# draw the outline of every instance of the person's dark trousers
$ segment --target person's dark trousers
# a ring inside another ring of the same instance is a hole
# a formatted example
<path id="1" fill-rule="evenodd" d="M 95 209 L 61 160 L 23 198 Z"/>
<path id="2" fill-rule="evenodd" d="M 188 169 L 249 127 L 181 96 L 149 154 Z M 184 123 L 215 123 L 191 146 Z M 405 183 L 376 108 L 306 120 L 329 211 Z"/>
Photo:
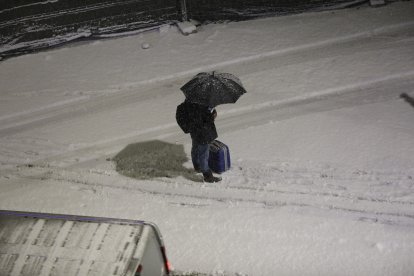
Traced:
<path id="1" fill-rule="evenodd" d="M 191 154 L 193 165 L 195 170 L 203 173 L 207 173 L 211 171 L 210 170 L 208 163 L 209 155 L 209 144 L 201 144 L 197 143 L 193 138 L 192 141 L 192 145 Z"/>

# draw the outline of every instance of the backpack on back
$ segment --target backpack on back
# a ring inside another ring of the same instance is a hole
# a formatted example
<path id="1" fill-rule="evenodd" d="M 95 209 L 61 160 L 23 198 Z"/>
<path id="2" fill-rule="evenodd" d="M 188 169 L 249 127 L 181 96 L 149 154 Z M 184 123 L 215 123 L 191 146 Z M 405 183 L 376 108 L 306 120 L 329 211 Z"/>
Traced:
<path id="1" fill-rule="evenodd" d="M 189 113 L 186 105 L 185 102 L 184 102 L 177 106 L 176 113 L 176 119 L 177 123 L 185 134 L 190 132 L 190 122 Z"/>

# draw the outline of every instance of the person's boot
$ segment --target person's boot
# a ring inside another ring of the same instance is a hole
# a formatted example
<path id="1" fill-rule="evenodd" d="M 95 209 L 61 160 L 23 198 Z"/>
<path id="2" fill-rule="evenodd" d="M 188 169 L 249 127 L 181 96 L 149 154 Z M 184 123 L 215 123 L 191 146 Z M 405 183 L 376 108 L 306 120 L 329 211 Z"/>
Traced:
<path id="1" fill-rule="evenodd" d="M 212 172 L 211 171 L 207 171 L 209 172 L 203 173 L 204 178 L 204 182 L 212 183 L 216 182 L 220 182 L 222 179 L 219 177 L 217 177 L 213 176 Z"/>

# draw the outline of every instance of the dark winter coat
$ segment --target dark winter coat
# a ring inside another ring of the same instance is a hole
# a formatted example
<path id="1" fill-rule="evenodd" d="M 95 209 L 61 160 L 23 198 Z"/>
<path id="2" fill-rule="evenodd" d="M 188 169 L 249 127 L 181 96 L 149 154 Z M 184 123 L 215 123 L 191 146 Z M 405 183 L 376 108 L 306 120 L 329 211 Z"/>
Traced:
<path id="1" fill-rule="evenodd" d="M 199 144 L 207 144 L 213 141 L 218 137 L 216 129 L 214 122 L 214 117 L 209 107 L 204 106 L 197 104 L 191 103 L 186 101 L 185 104 L 188 111 L 190 122 L 190 134 L 193 140 Z"/>

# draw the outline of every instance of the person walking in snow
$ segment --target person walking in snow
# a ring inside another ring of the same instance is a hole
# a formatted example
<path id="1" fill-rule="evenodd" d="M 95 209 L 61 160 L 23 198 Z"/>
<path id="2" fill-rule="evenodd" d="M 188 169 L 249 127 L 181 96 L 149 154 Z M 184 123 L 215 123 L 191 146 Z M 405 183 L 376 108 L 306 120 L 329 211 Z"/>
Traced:
<path id="1" fill-rule="evenodd" d="M 186 100 L 184 103 L 184 107 L 187 113 L 188 129 L 191 136 L 192 142 L 191 156 L 193 165 L 196 172 L 202 172 L 205 181 L 211 183 L 221 181 L 221 177 L 215 177 L 208 165 L 209 155 L 209 144 L 218 137 L 214 121 L 217 116 L 217 111 L 213 108 L 195 103 L 190 102 Z"/>
<path id="2" fill-rule="evenodd" d="M 204 181 L 209 182 L 216 182 L 221 181 L 221 178 L 213 176 L 212 170 L 208 166 L 210 148 L 210 144 L 218 137 L 214 121 L 217 115 L 215 107 L 221 104 L 235 103 L 242 94 L 246 93 L 246 91 L 237 77 L 229 73 L 220 73 L 214 71 L 210 72 L 200 72 L 180 88 L 187 99 L 177 107 L 176 118 L 178 124 L 185 133 L 190 133 L 192 140 L 192 147 L 191 154 L 193 165 L 195 170 L 203 173 Z"/>

